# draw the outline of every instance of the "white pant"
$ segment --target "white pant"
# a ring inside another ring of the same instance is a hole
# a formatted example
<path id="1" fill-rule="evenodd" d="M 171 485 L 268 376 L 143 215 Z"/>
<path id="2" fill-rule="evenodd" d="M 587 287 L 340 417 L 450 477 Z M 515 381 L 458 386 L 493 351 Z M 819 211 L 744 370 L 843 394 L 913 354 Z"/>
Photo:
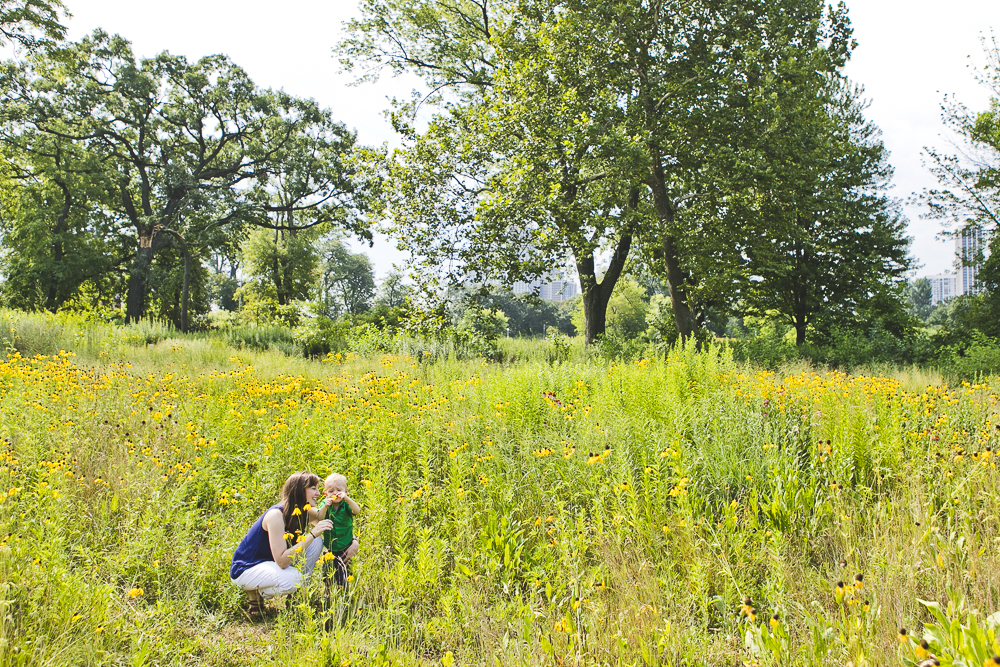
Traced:
<path id="1" fill-rule="evenodd" d="M 304 578 L 308 578 L 323 550 L 323 539 L 314 539 L 305 550 L 305 560 L 302 571 L 294 565 L 290 565 L 282 570 L 275 561 L 267 561 L 256 565 L 246 570 L 237 578 L 231 581 L 245 591 L 257 590 L 263 598 L 268 599 L 278 596 L 286 595 L 302 585 Z"/>

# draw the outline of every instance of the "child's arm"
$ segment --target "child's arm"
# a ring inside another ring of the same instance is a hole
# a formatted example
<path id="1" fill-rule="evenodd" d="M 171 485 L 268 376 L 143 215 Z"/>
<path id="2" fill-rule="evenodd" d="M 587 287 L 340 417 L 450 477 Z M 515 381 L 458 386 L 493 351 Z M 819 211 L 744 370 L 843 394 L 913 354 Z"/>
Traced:
<path id="1" fill-rule="evenodd" d="M 342 500 L 347 502 L 351 510 L 352 515 L 360 514 L 361 510 L 359 504 L 350 497 L 345 494 L 342 498 Z"/>
<path id="2" fill-rule="evenodd" d="M 326 517 L 329 507 L 332 503 L 325 499 L 324 499 L 319 502 L 319 506 L 315 508 L 311 508 L 308 512 L 310 522 L 315 522 L 323 519 Z"/>

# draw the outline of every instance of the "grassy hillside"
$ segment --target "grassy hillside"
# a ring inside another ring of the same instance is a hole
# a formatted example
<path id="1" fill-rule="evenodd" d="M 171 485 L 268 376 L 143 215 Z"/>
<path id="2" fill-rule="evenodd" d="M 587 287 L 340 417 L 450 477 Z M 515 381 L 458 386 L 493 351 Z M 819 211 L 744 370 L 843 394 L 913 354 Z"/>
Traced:
<path id="1" fill-rule="evenodd" d="M 668 357 L 619 365 L 587 361 L 506 365 L 393 356 L 330 358 L 322 362 L 228 348 L 223 342 L 106 328 L 52 327 L 50 346 L 73 338 L 79 352 L 30 356 L 23 324 L 0 374 L 0 665 L 193 665 L 316 664 L 493 665 L 900 664 L 918 658 L 923 624 L 936 620 L 921 600 L 954 604 L 944 612 L 968 625 L 968 611 L 977 609 L 980 632 L 987 615 L 1000 610 L 1000 497 L 994 452 L 1000 444 L 1000 378 L 952 387 L 918 371 L 872 378 L 792 366 L 774 374 L 735 364 L 725 353 L 678 350 Z M 251 624 L 227 575 L 231 553 L 254 519 L 273 502 L 286 475 L 302 469 L 343 472 L 363 511 L 356 528 L 362 544 L 350 588 L 325 607 L 320 582 L 285 600 L 273 621 Z M 1000 651 L 993 637 L 984 635 L 975 663 Z M 942 656 L 950 639 L 929 629 L 933 650 Z"/>

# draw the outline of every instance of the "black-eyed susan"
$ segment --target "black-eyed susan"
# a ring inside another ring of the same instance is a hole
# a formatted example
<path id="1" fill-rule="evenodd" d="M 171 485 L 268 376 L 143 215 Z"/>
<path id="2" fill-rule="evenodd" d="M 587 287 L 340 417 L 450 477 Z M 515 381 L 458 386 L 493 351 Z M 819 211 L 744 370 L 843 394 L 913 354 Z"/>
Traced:
<path id="1" fill-rule="evenodd" d="M 780 616 L 778 612 L 775 612 L 769 620 L 769 624 L 772 628 L 776 628 L 780 626 Z"/>
<path id="2" fill-rule="evenodd" d="M 747 596 L 744 600 L 742 606 L 740 610 L 740 615 L 749 617 L 752 613 L 754 611 L 753 606 L 753 602 L 751 597 Z"/>
<path id="3" fill-rule="evenodd" d="M 835 588 L 835 597 L 838 604 L 842 603 L 846 593 L 846 589 L 845 585 L 843 581 L 838 581 Z"/>
<path id="4" fill-rule="evenodd" d="M 922 639 L 919 644 L 915 648 L 915 653 L 917 660 L 923 660 L 927 658 L 930 653 L 930 649 L 929 644 L 926 639 Z"/>
<path id="5" fill-rule="evenodd" d="M 1000 666 L 1000 656 L 995 655 L 991 658 L 988 658 L 984 663 L 984 667 L 996 667 Z"/>
<path id="6" fill-rule="evenodd" d="M 911 641 L 907 628 L 900 628 L 897 637 L 900 642 L 906 644 L 910 643 Z"/>
<path id="7" fill-rule="evenodd" d="M 859 591 L 863 589 L 864 585 L 864 575 L 860 573 L 855 575 L 854 582 L 854 586 L 855 590 Z"/>

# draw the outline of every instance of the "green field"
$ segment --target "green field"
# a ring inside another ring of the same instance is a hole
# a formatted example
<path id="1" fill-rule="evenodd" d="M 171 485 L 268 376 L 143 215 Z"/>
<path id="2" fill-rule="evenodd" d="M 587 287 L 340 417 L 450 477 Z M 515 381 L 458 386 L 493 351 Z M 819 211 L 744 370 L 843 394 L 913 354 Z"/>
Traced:
<path id="1" fill-rule="evenodd" d="M 0 369 L 0 665 L 464 665 L 903 665 L 922 656 L 917 645 L 926 630 L 941 663 L 978 666 L 997 652 L 995 612 L 1000 611 L 1000 495 L 994 454 L 1000 444 L 1000 378 L 948 387 L 939 376 L 914 370 L 873 377 L 798 366 L 768 372 L 734 362 L 721 350 L 675 349 L 669 356 L 619 364 L 602 361 L 488 363 L 403 356 L 337 357 L 315 362 L 271 352 L 235 351 L 212 339 L 177 338 L 137 346 L 126 337 L 98 339 L 78 334 L 80 356 L 10 354 Z M 252 624 L 244 614 L 245 598 L 228 580 L 229 557 L 249 526 L 274 500 L 288 473 L 342 471 L 364 512 L 355 525 L 362 544 L 350 587 L 325 604 L 320 581 L 281 602 L 273 619 Z M 953 628 L 936 634 L 934 612 L 918 600 L 941 602 Z"/>

